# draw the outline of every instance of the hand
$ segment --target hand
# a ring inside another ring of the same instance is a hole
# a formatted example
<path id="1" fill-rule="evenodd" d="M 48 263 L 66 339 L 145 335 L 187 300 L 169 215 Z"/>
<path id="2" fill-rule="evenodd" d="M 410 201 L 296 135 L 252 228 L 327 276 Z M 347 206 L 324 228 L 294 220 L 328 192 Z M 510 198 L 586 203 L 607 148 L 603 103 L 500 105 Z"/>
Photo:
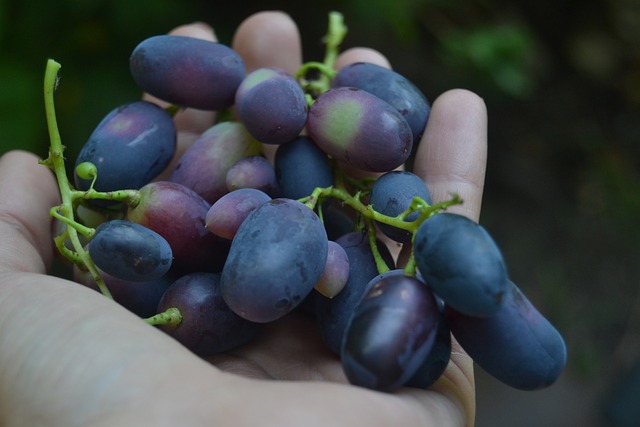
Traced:
<path id="1" fill-rule="evenodd" d="M 13 150 L 0 159 L 0 425 L 38 426 L 189 425 L 241 426 L 250 425 L 298 426 L 473 426 L 475 413 L 472 361 L 455 343 L 451 362 L 442 379 L 428 390 L 405 388 L 393 394 L 380 393 L 348 385 L 336 356 L 325 349 L 310 320 L 292 315 L 270 324 L 261 338 L 242 349 L 205 360 L 196 357 L 177 342 L 98 293 L 71 282 L 45 274 L 53 259 L 50 207 L 59 203 L 56 183 L 48 169 L 38 164 L 35 155 Z M 476 95 L 460 89 L 445 93 L 433 102 L 429 123 L 418 152 L 414 171 L 428 183 L 434 201 L 444 200 L 456 191 L 466 202 L 451 209 L 478 220 L 486 161 L 486 111 L 483 103 Z M 300 40 L 296 25 L 282 13 L 268 12 L 251 16 L 239 27 L 232 45 L 245 59 L 249 70 L 265 65 L 277 65 L 294 72 L 301 62 Z M 181 131 L 180 142 L 186 145 L 213 122 L 213 113 L 188 110 L 175 117 Z M 361 60 L 386 64 L 385 57 L 369 49 L 351 49 L 341 54 L 337 66 Z M 178 33 L 213 39 L 212 31 L 201 25 L 177 28 Z"/>

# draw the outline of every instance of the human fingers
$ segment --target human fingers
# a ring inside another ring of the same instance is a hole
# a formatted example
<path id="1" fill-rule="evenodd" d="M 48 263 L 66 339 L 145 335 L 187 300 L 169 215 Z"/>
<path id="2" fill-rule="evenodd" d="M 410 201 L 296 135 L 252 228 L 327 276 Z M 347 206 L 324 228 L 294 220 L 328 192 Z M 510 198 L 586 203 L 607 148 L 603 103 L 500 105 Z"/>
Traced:
<path id="1" fill-rule="evenodd" d="M 450 207 L 448 211 L 462 214 L 475 221 L 479 221 L 487 158 L 487 111 L 483 100 L 473 92 L 461 89 L 454 89 L 444 93 L 433 102 L 428 122 L 415 158 L 414 172 L 423 178 L 427 184 L 434 202 L 442 201 L 450 198 L 453 193 L 458 194 L 463 200 L 463 204 Z"/>
<path id="2" fill-rule="evenodd" d="M 234 34 L 231 45 L 234 50 L 239 53 L 245 63 L 246 72 L 248 73 L 262 67 L 276 67 L 281 68 L 294 75 L 302 64 L 302 51 L 300 34 L 297 25 L 286 13 L 279 11 L 261 11 L 250 16 L 241 23 Z"/>
<path id="3" fill-rule="evenodd" d="M 59 192 L 52 173 L 46 166 L 38 164 L 38 156 L 24 151 L 9 151 L 0 158 L 0 242 L 0 271 L 25 271 L 45 273 L 52 260 L 53 252 L 51 229 L 52 220 L 48 213 L 51 207 L 59 203 Z"/>
<path id="4" fill-rule="evenodd" d="M 374 49 L 366 47 L 355 47 L 344 50 L 337 56 L 334 69 L 339 70 L 352 63 L 363 62 L 372 63 L 387 68 L 391 69 L 391 65 L 386 57 L 381 53 Z"/>

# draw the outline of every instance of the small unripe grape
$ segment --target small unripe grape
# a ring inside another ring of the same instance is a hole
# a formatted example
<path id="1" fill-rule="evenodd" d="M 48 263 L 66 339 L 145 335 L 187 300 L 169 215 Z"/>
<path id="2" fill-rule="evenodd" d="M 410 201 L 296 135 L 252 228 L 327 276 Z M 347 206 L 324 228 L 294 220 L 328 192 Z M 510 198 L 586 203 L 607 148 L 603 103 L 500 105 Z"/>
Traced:
<path id="1" fill-rule="evenodd" d="M 96 177 L 97 173 L 97 168 L 93 163 L 89 162 L 82 162 L 77 165 L 75 170 L 76 174 L 79 178 L 87 180 L 91 180 Z"/>

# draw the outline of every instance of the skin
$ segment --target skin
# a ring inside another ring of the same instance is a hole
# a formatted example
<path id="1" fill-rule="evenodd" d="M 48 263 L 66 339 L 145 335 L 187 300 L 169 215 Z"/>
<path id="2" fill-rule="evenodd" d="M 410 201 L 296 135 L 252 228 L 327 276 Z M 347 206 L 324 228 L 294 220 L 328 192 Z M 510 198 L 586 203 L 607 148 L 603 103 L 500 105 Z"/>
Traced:
<path id="1" fill-rule="evenodd" d="M 311 320 L 290 315 L 269 325 L 263 337 L 237 351 L 202 361 L 164 334 L 94 291 L 46 274 L 54 256 L 49 208 L 58 202 L 58 189 L 51 173 L 29 152 L 11 151 L 0 158 L 0 372 L 0 426 L 108 426 L 119 425 L 246 426 L 263 425 L 286 426 L 472 426 L 475 419 L 475 393 L 472 360 L 456 345 L 444 378 L 427 390 L 405 388 L 391 395 L 347 385 L 337 358 L 325 349 Z M 486 109 L 480 97 L 465 90 L 451 90 L 433 101 L 431 117 L 417 156 L 416 172 L 429 184 L 434 201 L 446 199 L 451 191 L 459 193 L 466 203 L 451 209 L 475 220 L 479 218 L 486 159 Z M 297 28 L 287 15 L 277 12 L 263 12 L 249 17 L 238 29 L 232 45 L 246 59 L 250 69 L 265 65 L 279 65 L 293 71 L 301 62 L 300 39 Z M 176 118 L 184 145 L 213 122 L 213 114 L 187 110 Z M 389 65 L 383 55 L 369 49 L 356 48 L 343 52 L 337 66 L 360 60 L 370 60 Z M 201 23 L 176 29 L 182 33 L 214 39 L 213 31 Z"/>

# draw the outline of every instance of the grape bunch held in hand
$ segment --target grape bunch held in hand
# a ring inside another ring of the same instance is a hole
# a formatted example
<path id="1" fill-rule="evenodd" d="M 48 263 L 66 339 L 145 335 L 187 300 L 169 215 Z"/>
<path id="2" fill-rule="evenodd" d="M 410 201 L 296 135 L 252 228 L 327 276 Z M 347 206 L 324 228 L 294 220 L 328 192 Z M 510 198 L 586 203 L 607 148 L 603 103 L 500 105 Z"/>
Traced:
<path id="1" fill-rule="evenodd" d="M 346 378 L 353 384 L 389 393 L 403 386 L 427 387 L 439 380 L 451 356 L 451 333 L 482 368 L 507 384 L 520 389 L 535 389 L 551 385 L 563 370 L 567 351 L 562 337 L 511 281 L 501 252 L 485 227 L 446 208 L 465 202 L 453 193 L 449 199 L 433 204 L 428 187 L 418 175 L 400 168 L 415 152 L 429 119 L 430 105 L 420 90 L 398 72 L 370 63 L 355 63 L 335 71 L 335 59 L 346 30 L 339 13 L 330 14 L 324 62 L 306 62 L 295 75 L 273 66 L 247 72 L 241 55 L 221 43 L 174 35 L 155 36 L 141 42 L 129 57 L 132 78 L 145 92 L 170 105 L 164 108 L 151 101 L 129 102 L 114 109 L 98 125 L 77 157 L 73 185 L 67 180 L 62 147 L 55 122 L 53 90 L 60 65 L 50 59 L 45 78 L 45 99 L 51 139 L 50 156 L 42 162 L 56 172 L 63 202 L 50 210 L 61 230 L 54 240 L 62 255 L 72 263 L 77 281 L 91 286 L 169 334 L 199 356 L 207 356 L 241 347 L 260 336 L 266 325 L 300 310 L 313 317 L 326 346 L 341 359 Z M 172 116 L 184 108 L 215 111 L 219 120 L 179 154 Z M 409 255 L 406 263 L 397 265 L 389 245 L 403 245 Z"/>

